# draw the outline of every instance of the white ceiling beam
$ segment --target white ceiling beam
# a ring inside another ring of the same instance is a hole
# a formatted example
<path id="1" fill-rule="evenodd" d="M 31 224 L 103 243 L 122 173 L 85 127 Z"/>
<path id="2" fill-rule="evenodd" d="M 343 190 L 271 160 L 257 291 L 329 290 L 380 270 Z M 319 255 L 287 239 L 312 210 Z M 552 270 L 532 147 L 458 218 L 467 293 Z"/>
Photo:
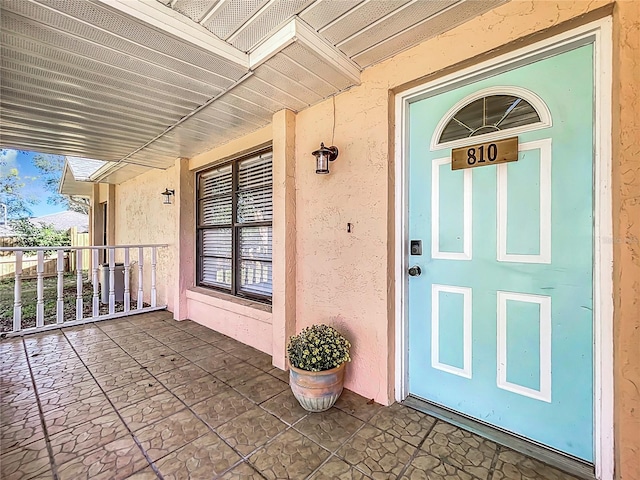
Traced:
<path id="1" fill-rule="evenodd" d="M 433 14 L 402 30 L 397 32 L 392 35 L 373 44 L 361 51 L 354 54 L 352 58 L 356 58 L 356 57 L 372 50 L 380 45 L 392 40 L 412 29 L 418 28 L 424 24 L 433 20 L 437 17 L 446 13 L 458 7 L 469 0 L 459 0 L 456 2 L 449 5 Z M 460 19 L 468 20 L 469 19 L 463 16 Z M 379 61 L 384 60 L 384 58 L 376 60 Z M 392 54 L 393 56 L 399 52 L 396 52 Z"/>
<path id="2" fill-rule="evenodd" d="M 360 76 L 361 70 L 357 64 L 350 59 L 342 52 L 320 35 L 303 21 L 296 19 L 296 36 L 298 41 L 311 49 L 323 59 L 332 65 L 349 78 L 356 84 L 360 84 Z"/>
<path id="3" fill-rule="evenodd" d="M 306 7 L 301 11 L 298 14 L 299 17 L 303 17 L 306 14 L 311 11 L 315 8 L 322 3 L 323 0 L 315 0 L 315 1 Z"/>
<path id="4" fill-rule="evenodd" d="M 372 0 L 364 0 L 352 8 L 342 13 L 342 14 L 335 18 L 330 22 L 325 25 L 318 30 L 319 33 L 322 33 L 348 16 L 353 14 L 370 2 Z"/>
<path id="5" fill-rule="evenodd" d="M 260 65 L 294 42 L 296 39 L 296 23 L 295 19 L 292 19 L 255 48 L 249 55 L 249 65 L 250 69 L 254 70 Z"/>
<path id="6" fill-rule="evenodd" d="M 260 16 L 264 12 L 274 4 L 276 0 L 268 0 L 244 22 L 239 26 L 224 39 L 231 44 L 237 37 L 241 33 Z"/>
<path id="7" fill-rule="evenodd" d="M 403 10 L 409 7 L 422 0 L 413 0 L 408 3 L 404 4 L 385 15 L 364 28 L 358 30 L 351 35 L 340 41 L 335 46 L 340 47 L 349 41 L 365 33 L 370 30 L 376 28 L 380 24 L 386 22 L 394 16 L 399 13 Z"/>
<path id="8" fill-rule="evenodd" d="M 166 33 L 195 45 L 209 52 L 245 68 L 249 65 L 248 55 L 225 42 L 214 35 L 202 26 L 183 15 L 154 0 L 140 0 L 136 1 L 126 0 L 95 0 L 161 30 Z"/>
<path id="9" fill-rule="evenodd" d="M 209 10 L 209 11 L 205 13 L 201 20 L 198 22 L 200 25 L 204 25 L 218 10 L 228 3 L 228 0 L 218 0 Z"/>
<path id="10" fill-rule="evenodd" d="M 287 23 L 252 51 L 249 55 L 249 66 L 253 70 L 296 41 L 308 48 L 347 77 L 356 84 L 360 84 L 360 68 L 340 51 L 329 43 L 304 22 L 296 17 Z"/>

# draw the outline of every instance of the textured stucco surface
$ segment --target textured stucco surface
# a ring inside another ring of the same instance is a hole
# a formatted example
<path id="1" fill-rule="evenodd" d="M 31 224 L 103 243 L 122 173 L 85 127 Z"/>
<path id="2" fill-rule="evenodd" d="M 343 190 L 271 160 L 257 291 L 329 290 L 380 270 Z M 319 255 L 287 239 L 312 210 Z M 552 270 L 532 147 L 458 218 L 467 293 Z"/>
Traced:
<path id="1" fill-rule="evenodd" d="M 98 227 L 93 231 L 96 236 L 96 240 L 94 244 L 99 245 L 103 245 L 103 233 L 102 229 L 103 221 L 103 209 L 101 204 L 107 203 L 107 244 L 112 245 L 115 243 L 115 232 L 118 227 L 116 216 L 115 193 L 116 186 L 107 184 L 94 185 L 93 196 L 95 208 L 94 215 L 94 226 Z"/>
<path id="2" fill-rule="evenodd" d="M 272 348 L 273 364 L 282 369 L 286 368 L 285 350 L 288 337 L 295 333 L 296 321 L 296 201 L 295 184 L 295 114 L 288 110 L 282 110 L 274 115 L 272 124 L 273 128 L 273 207 L 274 211 L 273 226 L 273 296 L 272 300 L 273 316 L 273 344 Z"/>
<path id="3" fill-rule="evenodd" d="M 176 248 L 178 232 L 176 228 L 177 222 L 176 215 L 178 210 L 175 201 L 170 205 L 164 205 L 161 193 L 165 188 L 174 189 L 178 183 L 176 175 L 177 169 L 173 167 L 166 170 L 154 170 L 115 187 L 115 211 L 117 226 L 115 230 L 115 244 L 168 244 L 168 247 L 158 249 L 157 260 L 157 304 L 167 304 L 170 311 L 174 310 L 174 289 L 177 271 L 177 252 Z M 149 303 L 149 291 L 151 283 L 151 249 L 145 249 L 144 266 L 143 272 L 145 289 L 145 301 Z M 137 263 L 132 270 L 132 288 L 136 287 L 138 280 Z M 138 254 L 137 249 L 131 249 L 130 260 L 137 262 Z"/>
<path id="4" fill-rule="evenodd" d="M 389 164 L 387 160 L 387 88 L 376 85 L 365 84 L 335 98 L 336 121 L 335 138 L 332 142 L 333 118 L 333 101 L 328 101 L 299 113 L 296 120 L 297 250 L 297 330 L 318 322 L 332 323 L 352 341 L 352 361 L 346 372 L 346 387 L 384 404 L 389 402 L 387 383 L 389 379 L 389 342 L 386 325 L 389 320 L 387 313 L 387 247 L 386 243 L 388 203 L 386 193 Z M 340 156 L 330 166 L 330 175 L 315 175 L 315 160 L 311 154 L 321 143 L 339 146 Z M 347 230 L 347 223 L 352 223 L 351 234 Z"/>
<path id="5" fill-rule="evenodd" d="M 640 480 L 640 115 L 640 6 L 640 1 L 623 1 L 616 5 L 614 12 L 614 47 L 613 64 L 619 66 L 613 70 L 613 155 L 614 297 L 614 342 L 615 420 L 616 468 L 618 477 L 623 480 Z"/>
<path id="6" fill-rule="evenodd" d="M 238 299 L 228 300 L 223 297 L 226 295 L 199 291 L 204 289 L 195 288 L 187 291 L 188 307 L 188 314 L 190 319 L 242 342 L 268 354 L 272 354 L 272 315 L 268 308 L 262 307 L 258 308 L 249 301 Z"/>
<path id="7" fill-rule="evenodd" d="M 109 185 L 107 184 L 99 184 L 98 186 L 99 202 L 106 202 L 108 199 L 109 189 Z"/>
<path id="8" fill-rule="evenodd" d="M 195 285 L 196 253 L 196 238 L 195 234 L 182 235 L 176 235 L 176 267 L 175 283 L 172 288 L 174 299 L 174 319 L 181 320 L 188 318 L 188 301 L 185 291 Z M 175 228 L 177 232 L 195 232 L 196 224 L 196 206 L 194 201 L 195 189 L 195 176 L 189 169 L 189 159 L 183 158 L 176 160 L 176 177 L 175 207 L 177 211 L 174 217 L 176 223 Z"/>

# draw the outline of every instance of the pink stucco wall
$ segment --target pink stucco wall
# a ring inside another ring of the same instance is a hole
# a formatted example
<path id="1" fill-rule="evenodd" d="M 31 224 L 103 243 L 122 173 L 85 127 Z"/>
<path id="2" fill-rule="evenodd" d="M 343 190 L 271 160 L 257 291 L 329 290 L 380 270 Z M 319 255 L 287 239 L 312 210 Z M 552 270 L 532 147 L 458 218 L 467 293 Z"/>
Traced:
<path id="1" fill-rule="evenodd" d="M 381 403 L 389 403 L 389 349 L 387 304 L 389 300 L 387 288 L 387 257 L 388 203 L 386 194 L 389 171 L 387 152 L 388 125 L 386 121 L 388 91 L 369 84 L 363 85 L 335 98 L 336 121 L 335 138 L 332 142 L 333 106 L 330 100 L 299 113 L 296 119 L 296 156 L 299 165 L 296 171 L 297 248 L 297 330 L 314 323 L 331 323 L 352 340 L 352 361 L 346 372 L 346 387 Z M 331 165 L 330 175 L 315 175 L 315 162 L 311 152 L 319 147 L 321 141 L 339 146 L 341 154 Z M 352 224 L 351 233 L 347 233 L 347 222 Z"/>
<path id="2" fill-rule="evenodd" d="M 157 304 L 167 304 L 170 311 L 174 309 L 174 298 L 172 291 L 175 282 L 177 255 L 175 246 L 178 233 L 176 229 L 176 204 L 163 205 L 164 198 L 160 193 L 166 188 L 174 189 L 177 183 L 175 167 L 165 170 L 154 170 L 117 186 L 115 193 L 115 215 L 116 219 L 115 244 L 168 244 L 168 247 L 158 249 L 157 260 Z M 151 286 L 151 249 L 145 249 L 144 266 L 144 285 Z M 132 268 L 132 288 L 136 287 L 138 279 L 137 268 Z M 131 251 L 131 260 L 136 262 L 139 254 L 136 249 Z M 145 288 L 145 302 L 149 302 L 149 290 Z M 122 260 L 121 252 L 118 261 Z"/>
<path id="3" fill-rule="evenodd" d="M 199 288 L 195 288 L 187 291 L 188 309 L 189 318 L 199 323 L 238 340 L 268 354 L 272 353 L 272 318 L 270 306 L 257 305 L 253 302 L 236 299 L 230 300 L 225 298 L 224 294 L 218 295 Z"/>
<path id="4" fill-rule="evenodd" d="M 254 302 L 231 298 L 223 293 L 209 292 L 205 289 L 191 288 L 186 293 L 186 299 L 188 318 L 234 338 L 266 353 L 272 354 L 273 335 L 271 307 Z M 188 175 L 195 175 L 196 171 L 226 160 L 231 156 L 237 155 L 260 146 L 270 143 L 272 139 L 272 128 L 269 126 L 223 145 L 190 160 Z M 189 275 L 195 279 L 195 270 L 187 271 L 182 270 L 179 275 Z"/>
<path id="5" fill-rule="evenodd" d="M 640 20 L 640 1 L 625 1 L 617 3 L 614 12 L 614 47 L 613 64 L 619 67 L 613 70 L 613 198 L 614 252 L 614 397 L 616 460 L 616 473 L 621 480 L 640 480 L 640 220 L 640 124 Z"/>

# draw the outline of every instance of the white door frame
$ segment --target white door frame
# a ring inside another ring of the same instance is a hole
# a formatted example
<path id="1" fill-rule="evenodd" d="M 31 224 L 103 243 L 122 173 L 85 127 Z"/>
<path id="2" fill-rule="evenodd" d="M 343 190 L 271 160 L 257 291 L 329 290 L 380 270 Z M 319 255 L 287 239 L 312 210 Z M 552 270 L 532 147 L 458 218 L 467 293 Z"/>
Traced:
<path id="1" fill-rule="evenodd" d="M 408 224 L 408 181 L 407 174 L 408 146 L 406 141 L 408 129 L 408 104 L 479 79 L 490 72 L 529 63 L 573 44 L 594 43 L 595 112 L 594 159 L 594 239 L 593 291 L 594 305 L 594 440 L 596 478 L 600 480 L 614 480 L 613 393 L 613 260 L 611 170 L 612 20 L 608 17 L 464 69 L 398 94 L 395 100 L 395 219 L 395 301 L 395 399 L 402 402 L 408 395 L 408 278 L 407 274 L 409 253 Z"/>

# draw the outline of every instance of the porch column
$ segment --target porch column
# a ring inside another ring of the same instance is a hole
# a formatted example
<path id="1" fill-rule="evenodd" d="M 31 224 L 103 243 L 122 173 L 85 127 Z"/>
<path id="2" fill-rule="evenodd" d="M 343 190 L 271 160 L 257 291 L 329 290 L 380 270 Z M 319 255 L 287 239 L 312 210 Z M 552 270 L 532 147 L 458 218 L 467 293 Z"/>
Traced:
<path id="1" fill-rule="evenodd" d="M 175 163 L 177 183 L 175 190 L 175 206 L 177 210 L 175 217 L 176 221 L 176 232 L 178 232 L 175 245 L 175 257 L 177 261 L 177 272 L 174 276 L 173 292 L 174 298 L 174 309 L 173 314 L 175 320 L 183 320 L 188 318 L 186 291 L 194 285 L 195 269 L 195 204 L 194 200 L 195 176 L 189 169 L 189 159 L 179 158 Z"/>
<path id="2" fill-rule="evenodd" d="M 110 245 L 115 245 L 116 243 L 116 185 L 110 184 L 108 186 L 107 213 L 107 243 Z"/>
<path id="3" fill-rule="evenodd" d="M 100 186 L 97 182 L 92 185 L 91 209 L 90 226 L 90 244 L 94 246 L 102 244 L 101 232 L 102 218 L 102 212 L 100 206 Z"/>
<path id="4" fill-rule="evenodd" d="M 88 230 L 89 240 L 88 245 L 93 246 L 98 244 L 96 241 L 97 236 L 96 227 L 99 223 L 97 217 L 99 209 L 98 199 L 99 195 L 99 185 L 95 183 L 91 185 L 92 189 L 91 192 L 89 209 Z M 88 270 L 91 271 L 94 267 L 94 261 L 93 254 L 89 253 L 89 257 Z"/>
<path id="5" fill-rule="evenodd" d="M 289 337 L 295 333 L 296 299 L 296 214 L 295 191 L 295 114 L 289 110 L 282 110 L 274 114 L 272 123 L 273 133 L 273 249 L 272 257 L 273 263 L 272 275 L 273 279 L 272 316 L 273 343 L 272 354 L 274 367 L 286 369 L 286 345 Z"/>

